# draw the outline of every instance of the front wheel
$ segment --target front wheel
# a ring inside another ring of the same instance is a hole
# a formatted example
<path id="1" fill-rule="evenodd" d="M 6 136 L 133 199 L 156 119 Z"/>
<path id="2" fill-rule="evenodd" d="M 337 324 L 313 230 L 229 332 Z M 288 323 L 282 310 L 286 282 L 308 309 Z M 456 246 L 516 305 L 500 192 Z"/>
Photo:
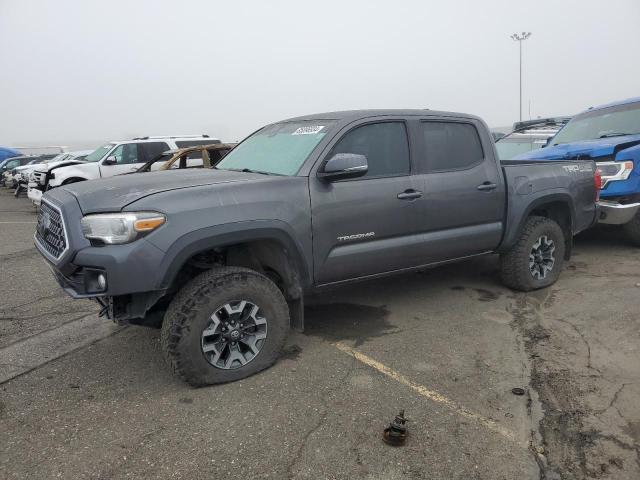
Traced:
<path id="1" fill-rule="evenodd" d="M 623 226 L 625 232 L 630 241 L 636 246 L 640 247 L 640 210 L 633 218 L 632 220 Z"/>
<path id="2" fill-rule="evenodd" d="M 168 361 L 177 375 L 193 386 L 200 386 L 239 380 L 269 367 L 277 360 L 289 330 L 289 312 L 285 299 L 276 285 L 264 275 L 249 269 L 236 267 L 221 267 L 202 273 L 186 285 L 172 301 L 165 315 L 161 335 L 162 346 Z"/>
<path id="3" fill-rule="evenodd" d="M 554 220 L 544 217 L 532 216 L 527 219 L 517 243 L 508 251 L 501 254 L 501 274 L 503 283 L 512 289 L 524 291 L 529 291 L 546 287 L 551 285 L 557 281 L 563 266 L 565 251 L 565 238 L 561 228 Z"/>

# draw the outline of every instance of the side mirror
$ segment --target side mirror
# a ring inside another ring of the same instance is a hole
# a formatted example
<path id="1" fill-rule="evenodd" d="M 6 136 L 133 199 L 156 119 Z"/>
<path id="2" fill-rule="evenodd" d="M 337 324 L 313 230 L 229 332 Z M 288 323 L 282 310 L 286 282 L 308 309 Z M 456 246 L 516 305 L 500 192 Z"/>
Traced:
<path id="1" fill-rule="evenodd" d="M 368 170 L 368 164 L 366 156 L 358 154 L 348 153 L 338 153 L 329 159 L 318 174 L 319 177 L 327 181 L 331 181 L 343 179 L 360 177 L 366 174 Z"/>
<path id="2" fill-rule="evenodd" d="M 115 156 L 109 156 L 101 163 L 104 165 L 115 165 L 117 164 L 117 160 Z"/>

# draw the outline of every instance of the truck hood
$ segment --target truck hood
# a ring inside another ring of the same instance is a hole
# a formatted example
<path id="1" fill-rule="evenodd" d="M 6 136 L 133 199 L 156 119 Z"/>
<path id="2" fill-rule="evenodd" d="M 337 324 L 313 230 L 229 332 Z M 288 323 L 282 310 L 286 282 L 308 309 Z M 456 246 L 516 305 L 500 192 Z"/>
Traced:
<path id="1" fill-rule="evenodd" d="M 25 171 L 34 170 L 34 169 L 44 165 L 45 164 L 29 164 L 31 165 L 26 165 L 15 167 L 16 172 L 23 172 Z"/>
<path id="2" fill-rule="evenodd" d="M 40 164 L 41 166 L 37 170 L 41 172 L 45 172 L 64 166 L 81 164 L 89 162 L 78 160 L 72 159 L 70 160 L 66 160 L 51 162 L 44 164 Z"/>
<path id="3" fill-rule="evenodd" d="M 619 152 L 635 146 L 640 145 L 640 134 L 623 136 L 606 138 L 561 144 L 535 150 L 516 156 L 515 160 L 558 160 L 597 159 L 601 157 L 613 157 Z"/>
<path id="4" fill-rule="evenodd" d="M 227 183 L 257 181 L 270 177 L 260 174 L 225 170 L 203 169 L 186 169 L 175 171 L 160 171 L 119 176 L 111 178 L 74 183 L 60 187 L 75 196 L 83 213 L 116 212 L 121 210 L 128 205 L 145 197 L 167 191 L 194 187 Z"/>

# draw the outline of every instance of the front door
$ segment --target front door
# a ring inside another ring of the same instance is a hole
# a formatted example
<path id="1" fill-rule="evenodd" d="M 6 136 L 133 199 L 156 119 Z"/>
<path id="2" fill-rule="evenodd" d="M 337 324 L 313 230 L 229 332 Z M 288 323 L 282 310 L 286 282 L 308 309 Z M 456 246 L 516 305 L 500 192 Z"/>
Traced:
<path id="1" fill-rule="evenodd" d="M 142 150 L 138 144 L 134 143 L 120 144 L 107 155 L 106 159 L 115 159 L 116 163 L 114 164 L 105 164 L 104 160 L 100 166 L 100 173 L 103 178 L 132 172 L 144 164 L 144 159 Z"/>
<path id="2" fill-rule="evenodd" d="M 366 155 L 369 167 L 368 173 L 362 177 L 328 183 L 314 176 L 310 176 L 310 185 L 313 231 L 314 276 L 317 284 L 324 284 L 386 272 L 408 266 L 416 259 L 412 258 L 416 245 L 415 227 L 420 215 L 419 193 L 411 173 L 408 136 L 405 121 L 399 120 L 377 122 L 357 125 L 338 138 L 323 161 L 338 153 L 352 153 Z"/>

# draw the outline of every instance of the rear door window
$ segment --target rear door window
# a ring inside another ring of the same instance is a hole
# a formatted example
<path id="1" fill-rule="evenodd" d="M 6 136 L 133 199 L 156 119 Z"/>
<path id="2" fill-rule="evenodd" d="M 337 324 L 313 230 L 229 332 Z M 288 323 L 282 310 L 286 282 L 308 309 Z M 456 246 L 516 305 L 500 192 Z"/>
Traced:
<path id="1" fill-rule="evenodd" d="M 476 127 L 470 123 L 447 121 L 421 121 L 422 138 L 424 143 L 424 158 L 420 158 L 419 167 L 420 173 L 437 172 L 467 169 L 479 164 L 484 160 L 484 154 L 479 136 Z"/>
<path id="2" fill-rule="evenodd" d="M 142 143 L 141 146 L 147 161 L 148 161 L 160 155 L 169 150 L 168 144 L 164 142 L 149 142 L 147 143 Z"/>

